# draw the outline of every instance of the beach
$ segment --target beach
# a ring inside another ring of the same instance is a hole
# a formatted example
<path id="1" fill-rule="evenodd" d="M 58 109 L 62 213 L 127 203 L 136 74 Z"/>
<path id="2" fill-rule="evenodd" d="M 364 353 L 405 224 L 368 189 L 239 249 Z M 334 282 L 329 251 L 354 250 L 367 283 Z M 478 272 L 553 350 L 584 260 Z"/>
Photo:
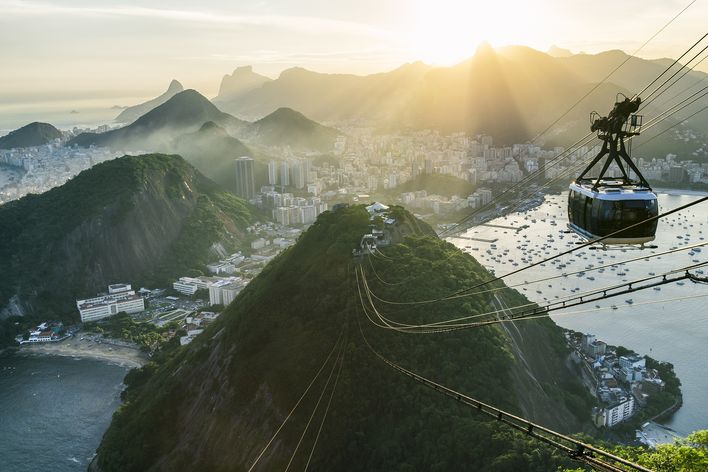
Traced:
<path id="1" fill-rule="evenodd" d="M 18 349 L 17 353 L 24 355 L 42 355 L 70 357 L 92 359 L 116 364 L 128 367 L 140 367 L 148 362 L 148 356 L 136 346 L 127 345 L 123 342 L 99 338 L 83 337 L 79 334 L 64 341 L 48 343 L 26 344 Z"/>

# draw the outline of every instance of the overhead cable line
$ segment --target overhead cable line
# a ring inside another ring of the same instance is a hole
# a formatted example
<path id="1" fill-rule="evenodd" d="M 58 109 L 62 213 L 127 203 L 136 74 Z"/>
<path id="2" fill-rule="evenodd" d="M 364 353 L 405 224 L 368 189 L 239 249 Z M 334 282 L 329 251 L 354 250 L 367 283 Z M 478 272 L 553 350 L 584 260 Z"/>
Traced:
<path id="1" fill-rule="evenodd" d="M 449 297 L 443 300 L 453 300 L 513 288 L 545 282 L 583 273 L 590 272 L 631 263 L 650 259 L 689 250 L 708 245 L 708 241 L 697 243 L 658 253 L 655 253 L 617 262 L 595 266 L 572 272 L 564 272 L 558 275 L 543 278 L 501 287 L 495 287 L 479 291 Z M 382 298 L 372 291 L 372 296 L 381 303 L 392 305 L 410 305 L 421 304 L 425 302 L 395 301 Z M 384 283 L 378 276 L 376 276 L 378 280 Z"/>
<path id="2" fill-rule="evenodd" d="M 340 359 L 343 355 L 346 348 L 346 334 L 344 339 L 340 346 L 338 355 L 336 359 L 332 364 L 328 377 L 322 389 L 315 405 L 296 445 L 285 468 L 285 472 L 289 470 L 306 434 L 309 429 L 310 425 L 316 414 L 325 392 L 331 381 L 338 364 L 340 364 Z"/>
<path id="3" fill-rule="evenodd" d="M 307 387 L 286 417 L 282 422 L 266 445 L 261 451 L 249 468 L 249 472 L 253 470 L 288 421 L 307 394 L 312 386 L 320 375 L 340 342 L 344 330 L 343 327 L 334 345 L 317 372 L 311 380 Z"/>
<path id="4" fill-rule="evenodd" d="M 647 107 L 653 102 L 686 76 L 686 75 L 692 71 L 705 60 L 708 58 L 708 54 L 695 64 L 690 67 L 686 68 L 683 74 L 675 80 L 657 95 L 645 102 L 642 102 L 641 107 L 637 112 L 641 111 Z M 686 66 L 687 65 L 700 54 L 706 50 L 708 46 L 706 46 L 695 56 L 691 60 L 687 62 Z"/>
<path id="5" fill-rule="evenodd" d="M 688 279 L 694 282 L 707 282 L 706 278 L 701 278 L 687 271 L 708 265 L 708 261 L 669 271 L 665 273 L 646 277 L 622 283 L 591 290 L 542 305 L 532 302 L 507 308 L 509 311 L 527 308 L 512 317 L 511 320 L 527 318 L 543 313 L 546 317 L 550 311 L 560 310 L 583 304 L 590 303 L 609 298 Z M 384 325 L 376 325 L 403 332 L 422 334 L 427 334 L 472 328 L 497 323 L 486 320 L 464 323 L 459 322 L 493 316 L 497 316 L 505 310 L 498 310 L 429 323 L 421 324 L 411 324 L 401 323 L 386 317 L 379 312 L 370 296 L 365 276 L 361 270 L 364 288 L 371 308 Z M 637 286 L 637 284 L 660 278 L 659 281 Z M 682 273 L 684 275 L 667 278 L 675 273 Z M 361 298 L 361 290 L 357 278 L 357 283 Z"/>
<path id="6" fill-rule="evenodd" d="M 314 441 L 304 469 L 305 472 L 308 470 L 310 464 L 315 451 L 320 436 L 332 402 L 337 386 L 338 382 L 344 362 L 346 353 L 346 349 L 342 353 L 336 377 L 323 415 Z"/>
<path id="7" fill-rule="evenodd" d="M 685 124 L 688 120 L 697 115 L 708 109 L 708 105 L 697 111 L 685 118 L 657 134 L 642 142 L 635 147 L 637 149 L 650 142 L 660 136 L 682 124 Z"/>
<path id="8" fill-rule="evenodd" d="M 646 86 L 639 92 L 635 94 L 633 98 L 640 96 L 655 83 L 675 65 L 687 54 L 707 37 L 708 33 L 706 33 L 690 47 L 680 56 L 669 66 Z M 647 97 L 645 99 L 649 98 L 658 88 Z"/>

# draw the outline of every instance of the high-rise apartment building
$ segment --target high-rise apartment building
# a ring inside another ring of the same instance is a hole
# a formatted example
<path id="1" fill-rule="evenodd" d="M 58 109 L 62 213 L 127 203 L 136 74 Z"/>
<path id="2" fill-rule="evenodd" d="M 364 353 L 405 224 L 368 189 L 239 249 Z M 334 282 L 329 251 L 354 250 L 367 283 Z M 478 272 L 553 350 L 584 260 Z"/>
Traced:
<path id="1" fill-rule="evenodd" d="M 244 199 L 249 200 L 255 196 L 254 164 L 254 162 L 251 158 L 244 156 L 235 159 L 236 194 Z"/>

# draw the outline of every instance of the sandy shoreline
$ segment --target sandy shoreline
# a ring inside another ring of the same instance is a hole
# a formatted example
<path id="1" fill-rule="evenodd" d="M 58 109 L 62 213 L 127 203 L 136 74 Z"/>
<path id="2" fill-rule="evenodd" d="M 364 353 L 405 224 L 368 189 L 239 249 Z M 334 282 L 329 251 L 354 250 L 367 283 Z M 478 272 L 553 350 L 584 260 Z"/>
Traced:
<path id="1" fill-rule="evenodd" d="M 17 354 L 43 356 L 47 355 L 83 358 L 91 359 L 113 363 L 129 367 L 139 367 L 147 363 L 148 359 L 147 354 L 136 347 L 124 346 L 110 343 L 110 340 L 103 340 L 99 343 L 89 339 L 80 340 L 80 337 L 73 337 L 64 341 L 53 343 L 44 343 L 28 345 L 26 344 L 17 349 Z"/>

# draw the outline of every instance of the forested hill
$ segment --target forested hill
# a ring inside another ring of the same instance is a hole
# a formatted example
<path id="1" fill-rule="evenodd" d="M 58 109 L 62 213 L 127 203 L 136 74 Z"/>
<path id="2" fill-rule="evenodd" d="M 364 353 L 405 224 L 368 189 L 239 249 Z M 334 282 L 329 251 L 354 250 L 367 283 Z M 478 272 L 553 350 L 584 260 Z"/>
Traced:
<path id="1" fill-rule="evenodd" d="M 63 185 L 39 195 L 30 195 L 0 207 L 0 312 L 36 314 L 46 319 L 75 313 L 74 299 L 92 297 L 111 283 L 128 282 L 160 286 L 189 270 L 213 260 L 212 245 L 219 242 L 231 248 L 245 241 L 246 228 L 255 218 L 252 207 L 242 200 L 222 190 L 179 156 L 145 155 L 124 157 L 99 164 L 83 172 Z"/>
<path id="2" fill-rule="evenodd" d="M 561 333 L 550 320 L 517 324 L 528 344 L 513 347 L 503 328 L 489 327 L 436 335 L 413 335 L 384 331 L 371 325 L 363 315 L 354 275 L 356 264 L 364 264 L 372 288 L 385 298 L 410 300 L 437 297 L 491 276 L 476 260 L 433 236 L 432 230 L 399 207 L 391 209 L 397 223 L 396 244 L 383 250 L 391 259 L 374 259 L 380 278 L 396 285 L 383 286 L 369 271 L 367 259 L 353 260 L 351 251 L 370 228 L 369 216 L 361 205 L 323 213 L 295 245 L 274 259 L 205 332 L 160 365 L 150 364 L 128 375 L 124 400 L 102 440 L 91 469 L 105 471 L 162 471 L 181 470 L 246 471 L 261 455 L 255 470 L 284 470 L 292 457 L 291 469 L 303 471 L 322 421 L 322 431 L 311 458 L 310 470 L 411 471 L 415 470 L 546 471 L 571 464 L 539 444 L 477 414 L 397 373 L 374 356 L 361 338 L 360 326 L 373 347 L 400 364 L 480 399 L 565 431 L 579 431 L 589 410 L 575 377 L 562 366 L 566 354 Z M 402 322 L 430 321 L 493 309 L 489 292 L 445 304 L 410 310 L 381 309 Z M 504 289 L 508 303 L 518 303 L 523 297 Z M 336 376 L 337 382 L 326 418 L 322 418 Z M 311 424 L 298 447 L 301 435 L 311 417 Z M 319 368 L 324 371 L 306 390 Z M 324 397 L 312 417 L 320 392 Z M 287 422 L 264 451 L 286 418 Z M 331 384 L 323 390 L 331 371 Z"/>

